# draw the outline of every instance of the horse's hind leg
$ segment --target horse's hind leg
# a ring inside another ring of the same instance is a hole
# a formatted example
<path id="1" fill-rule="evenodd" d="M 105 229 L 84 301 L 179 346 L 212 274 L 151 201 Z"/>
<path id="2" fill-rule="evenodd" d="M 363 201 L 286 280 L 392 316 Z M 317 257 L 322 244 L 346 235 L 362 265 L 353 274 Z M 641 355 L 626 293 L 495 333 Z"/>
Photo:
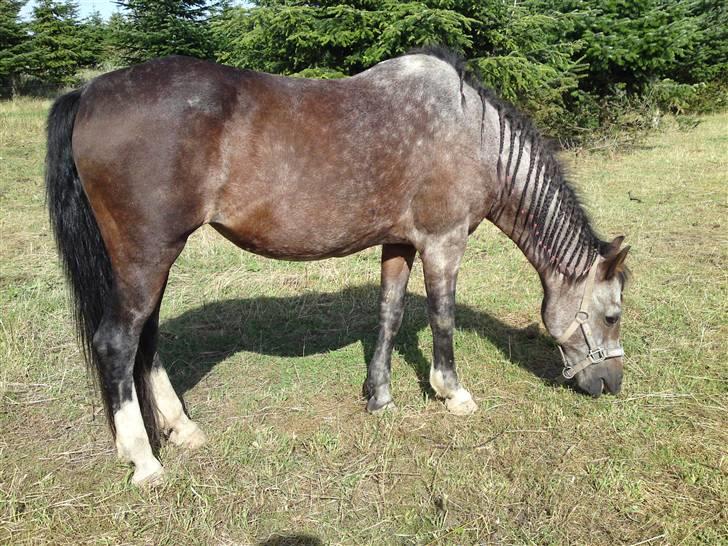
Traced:
<path id="1" fill-rule="evenodd" d="M 188 417 L 181 402 L 172 385 L 158 354 L 156 353 L 150 375 L 150 379 L 154 396 L 158 419 L 163 429 L 169 433 L 169 439 L 174 445 L 188 449 L 195 449 L 201 447 L 206 441 L 206 436 L 199 426 Z"/>
<path id="2" fill-rule="evenodd" d="M 170 441 L 177 446 L 194 449 L 203 445 L 206 439 L 201 429 L 185 413 L 184 408 L 171 383 L 157 351 L 158 337 L 159 312 L 161 304 L 161 295 L 153 315 L 148 319 L 140 338 L 139 350 L 149 357 L 141 359 L 142 363 L 150 365 L 140 372 L 147 374 L 151 389 L 154 410 L 156 414 L 157 423 L 169 436 Z"/>
<path id="3" fill-rule="evenodd" d="M 472 413 L 478 409 L 469 392 L 460 385 L 455 367 L 453 343 L 456 279 L 465 244 L 465 236 L 452 235 L 432 242 L 426 246 L 422 253 L 422 257 L 428 304 L 428 313 L 433 336 L 433 361 L 430 373 L 430 382 L 437 395 L 445 400 L 446 406 L 450 412 L 459 415 L 466 415 Z"/>
<path id="4" fill-rule="evenodd" d="M 378 339 L 374 353 L 368 367 L 367 379 L 365 383 L 365 394 L 368 398 L 367 411 L 374 413 L 395 406 L 390 392 L 391 356 L 395 337 L 402 321 L 405 293 L 413 262 L 416 251 L 414 247 L 403 245 L 384 245 L 382 249 L 380 307 L 380 326 Z"/>
<path id="5" fill-rule="evenodd" d="M 141 250 L 136 261 L 114 261 L 114 278 L 110 296 L 101 322 L 93 337 L 93 345 L 99 361 L 104 390 L 114 425 L 117 451 L 120 458 L 133 463 L 135 468 L 132 480 L 135 484 L 154 482 L 161 476 L 162 468 L 152 451 L 137 390 L 145 398 L 154 397 L 149 392 L 145 370 L 135 369 L 135 363 L 144 358 L 144 354 L 137 355 L 143 330 L 159 303 L 170 267 L 182 247 L 154 253 L 154 258 L 147 261 L 140 259 Z M 156 429 L 155 421 L 146 423 L 152 431 Z M 143 406 L 148 408 L 153 401 L 149 400 Z M 146 415 L 147 419 L 154 419 L 154 415 Z"/>

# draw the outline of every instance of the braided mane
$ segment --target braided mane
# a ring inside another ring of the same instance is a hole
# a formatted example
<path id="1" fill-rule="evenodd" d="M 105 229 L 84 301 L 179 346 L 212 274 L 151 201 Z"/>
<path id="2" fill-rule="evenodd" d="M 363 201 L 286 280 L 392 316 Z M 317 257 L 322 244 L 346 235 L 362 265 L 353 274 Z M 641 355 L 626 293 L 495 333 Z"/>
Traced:
<path id="1" fill-rule="evenodd" d="M 464 82 L 478 93 L 482 103 L 481 136 L 484 132 L 486 105 L 496 110 L 499 121 L 499 149 L 496 170 L 500 187 L 498 196 L 487 215 L 488 219 L 503 228 L 499 222 L 508 205 L 518 200 L 513 223 L 508 234 L 524 251 L 529 250 L 539 263 L 534 266 L 559 270 L 569 281 L 583 277 L 600 254 L 606 251 L 607 243 L 601 240 L 592 229 L 590 221 L 576 193 L 564 175 L 564 168 L 555 154 L 556 146 L 540 134 L 529 117 L 517 110 L 513 105 L 497 96 L 493 90 L 483 87 L 478 72 L 469 68 L 462 57 L 443 47 L 427 47 L 411 51 L 407 54 L 423 54 L 435 57 L 448 63 L 456 70 L 460 78 L 461 94 Z M 525 185 L 514 195 L 518 171 L 527 167 Z M 530 148 L 528 166 L 523 160 L 523 150 L 527 144 Z M 507 158 L 504 163 L 505 140 L 509 141 Z"/>

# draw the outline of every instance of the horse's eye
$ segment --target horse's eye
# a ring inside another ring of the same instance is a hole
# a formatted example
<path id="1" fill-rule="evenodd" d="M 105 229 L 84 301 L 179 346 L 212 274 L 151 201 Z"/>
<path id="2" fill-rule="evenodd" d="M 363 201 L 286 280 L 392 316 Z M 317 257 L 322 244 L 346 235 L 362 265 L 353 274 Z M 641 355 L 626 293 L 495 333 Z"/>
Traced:
<path id="1" fill-rule="evenodd" d="M 620 314 L 616 314 L 618 315 L 607 316 L 605 317 L 606 323 L 610 326 L 612 326 L 618 322 L 620 318 Z"/>

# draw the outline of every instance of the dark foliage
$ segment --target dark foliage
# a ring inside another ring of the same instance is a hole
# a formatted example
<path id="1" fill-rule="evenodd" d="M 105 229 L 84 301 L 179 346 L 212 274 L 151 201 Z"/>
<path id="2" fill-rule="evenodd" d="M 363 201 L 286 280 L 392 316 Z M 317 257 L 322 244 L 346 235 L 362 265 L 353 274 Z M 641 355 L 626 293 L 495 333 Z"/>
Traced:
<path id="1" fill-rule="evenodd" d="M 24 25 L 19 19 L 19 12 L 25 2 L 16 0 L 4 0 L 0 5 L 0 96 L 12 94 L 17 79 L 24 69 L 23 54 L 26 50 L 28 36 Z"/>
<path id="2" fill-rule="evenodd" d="M 116 30 L 113 40 L 120 54 L 121 60 L 126 64 L 132 64 L 159 57 L 175 54 L 187 55 L 202 58 L 213 58 L 212 39 L 206 22 L 214 5 L 206 0 L 118 0 L 117 4 L 124 9 L 124 21 Z"/>
<path id="3" fill-rule="evenodd" d="M 26 73 L 47 83 L 61 86 L 74 83 L 77 72 L 82 62 L 83 41 L 79 24 L 76 4 L 67 1 L 39 0 L 33 8 L 33 16 L 28 26 L 30 35 L 27 51 L 24 55 Z"/>

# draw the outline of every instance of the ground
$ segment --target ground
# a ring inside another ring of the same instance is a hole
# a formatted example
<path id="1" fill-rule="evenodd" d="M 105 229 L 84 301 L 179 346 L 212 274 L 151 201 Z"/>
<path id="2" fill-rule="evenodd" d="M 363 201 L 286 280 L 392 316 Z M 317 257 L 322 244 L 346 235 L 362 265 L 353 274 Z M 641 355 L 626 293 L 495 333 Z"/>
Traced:
<path id="1" fill-rule="evenodd" d="M 378 417 L 366 415 L 360 389 L 376 336 L 378 248 L 347 258 L 307 264 L 270 261 L 238 250 L 209 229 L 195 234 L 174 268 L 162 309 L 162 356 L 190 413 L 209 435 L 209 444 L 192 454 L 165 445 L 159 455 L 169 474 L 164 485 L 148 492 L 129 485 L 130 467 L 117 461 L 98 401 L 85 374 L 46 217 L 42 179 L 46 101 L 18 100 L 0 105 L 0 543 L 25 544 L 606 544 L 718 544 L 728 536 L 728 426 L 726 235 L 728 152 L 728 114 L 710 116 L 688 131 L 669 121 L 642 146 L 628 152 L 565 154 L 570 173 L 604 238 L 626 233 L 634 279 L 626 293 L 622 332 L 627 358 L 623 393 L 592 400 L 557 381 L 560 364 L 556 347 L 538 324 L 541 292 L 537 276 L 515 246 L 488 223 L 471 237 L 460 278 L 455 343 L 461 377 L 481 407 L 474 416 L 450 416 L 425 385 L 432 342 L 426 323 L 421 265 L 415 266 L 403 325 L 393 359 L 393 389 L 400 411 Z"/>

